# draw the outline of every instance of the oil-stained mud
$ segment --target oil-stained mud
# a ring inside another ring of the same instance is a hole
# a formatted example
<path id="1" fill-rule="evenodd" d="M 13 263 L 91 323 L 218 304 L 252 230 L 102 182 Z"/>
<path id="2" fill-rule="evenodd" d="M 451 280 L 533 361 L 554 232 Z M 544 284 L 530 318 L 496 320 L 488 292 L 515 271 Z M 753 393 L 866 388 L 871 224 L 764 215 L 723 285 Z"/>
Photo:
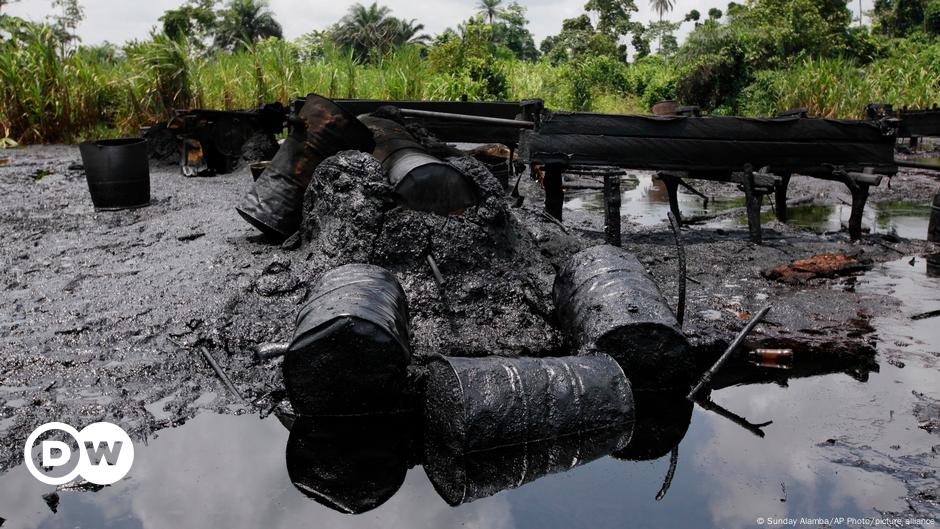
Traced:
<path id="1" fill-rule="evenodd" d="M 567 209 L 563 228 L 541 215 L 542 190 L 525 176 L 520 187 L 526 202 L 518 209 L 478 161 L 459 157 L 448 160 L 472 176 L 485 195 L 481 205 L 449 218 L 398 208 L 375 160 L 361 153 L 342 153 L 321 165 L 304 203 L 306 220 L 300 235 L 281 245 L 266 241 L 232 209 L 251 184 L 246 167 L 226 177 L 185 179 L 176 167 L 152 167 L 152 204 L 143 209 L 104 213 L 92 210 L 76 147 L 52 146 L 3 151 L 10 161 L 0 167 L 0 267 L 0 465 L 0 473 L 18 472 L 23 440 L 37 425 L 54 420 L 80 425 L 106 419 L 121 424 L 137 441 L 149 441 L 208 409 L 225 414 L 266 411 L 283 398 L 279 360 L 255 363 L 251 350 L 260 343 L 289 341 L 299 306 L 313 280 L 332 266 L 354 262 L 370 262 L 394 270 L 409 298 L 415 355 L 551 355 L 565 353 L 550 299 L 555 272 L 572 254 L 603 241 L 603 218 L 595 212 Z M 775 309 L 744 346 L 792 347 L 797 353 L 792 371 L 772 371 L 736 362 L 717 378 L 712 397 L 742 416 L 763 412 L 760 403 L 781 402 L 784 385 L 817 391 L 793 397 L 810 408 L 805 417 L 775 422 L 793 430 L 805 422 L 821 429 L 832 422 L 817 409 L 839 372 L 851 375 L 848 397 L 860 404 L 841 410 L 830 462 L 847 467 L 858 459 L 879 460 L 885 480 L 905 480 L 912 468 L 937 467 L 936 453 L 917 449 L 913 460 L 852 433 L 867 427 L 880 431 L 882 419 L 865 410 L 869 375 L 883 388 L 893 388 L 895 377 L 908 397 L 912 391 L 928 394 L 936 371 L 936 345 L 926 344 L 912 361 L 904 337 L 886 333 L 883 318 L 897 314 L 907 293 L 872 287 L 865 280 L 884 263 L 940 251 L 933 245 L 879 231 L 854 245 L 843 232 L 817 233 L 766 220 L 764 246 L 750 245 L 745 229 L 732 220 L 741 213 L 733 210 L 682 230 L 691 280 L 684 329 L 695 347 L 699 368 L 709 364 L 749 317 L 767 303 Z M 664 221 L 647 227 L 633 220 L 628 204 L 624 210 L 624 244 L 651 273 L 674 308 L 677 298 L 678 276 L 675 243 Z M 759 271 L 823 253 L 840 253 L 872 262 L 876 270 L 860 277 L 818 278 L 796 286 L 767 281 Z M 928 204 L 938 184 L 921 173 L 905 172 L 872 192 L 872 202 L 900 198 Z M 832 204 L 848 194 L 827 182 L 795 178 L 790 197 Z M 910 480 L 911 512 L 935 514 L 936 474 Z M 933 401 L 899 401 L 890 408 L 899 416 L 933 425 L 937 419 Z M 219 362 L 248 403 L 229 395 L 201 355 L 203 350 Z M 793 435 L 796 440 L 761 459 L 769 465 L 788 452 L 825 442 L 827 437 Z M 710 446 L 693 427 L 697 460 L 727 463 L 728 454 L 709 455 Z M 741 194 L 732 186 L 695 182 L 710 195 L 729 201 Z M 445 278 L 440 289 L 426 260 L 431 255 Z M 713 425 L 715 443 L 738 439 Z M 693 493 L 679 481 L 669 496 Z M 791 497 L 801 494 L 798 483 L 789 485 Z M 888 508 L 903 511 L 889 495 Z M 883 507 L 886 503 L 870 502 L 863 508 Z M 189 425 L 172 431 L 187 436 Z M 712 526 L 741 526 L 717 520 Z"/>

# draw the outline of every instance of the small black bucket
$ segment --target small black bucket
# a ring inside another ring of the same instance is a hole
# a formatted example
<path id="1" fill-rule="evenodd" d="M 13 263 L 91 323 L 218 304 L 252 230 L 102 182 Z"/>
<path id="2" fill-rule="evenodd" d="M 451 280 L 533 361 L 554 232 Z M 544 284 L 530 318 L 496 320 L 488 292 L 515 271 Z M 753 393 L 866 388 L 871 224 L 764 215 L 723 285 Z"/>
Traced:
<path id="1" fill-rule="evenodd" d="M 149 158 L 146 138 L 125 138 L 124 139 L 100 140 L 82 143 L 79 147 L 93 204 L 97 210 L 115 210 L 142 207 L 150 204 L 150 194 Z"/>

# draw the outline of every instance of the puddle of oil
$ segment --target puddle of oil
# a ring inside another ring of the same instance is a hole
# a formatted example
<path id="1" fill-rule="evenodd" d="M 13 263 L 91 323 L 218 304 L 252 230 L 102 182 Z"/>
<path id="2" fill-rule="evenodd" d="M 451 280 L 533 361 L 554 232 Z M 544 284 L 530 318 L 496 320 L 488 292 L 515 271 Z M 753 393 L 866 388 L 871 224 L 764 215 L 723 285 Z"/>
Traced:
<path id="1" fill-rule="evenodd" d="M 930 216 L 930 205 L 904 201 L 893 202 L 869 203 L 864 213 L 863 224 L 872 233 L 891 234 L 910 239 L 925 240 Z M 622 182 L 622 215 L 641 226 L 652 226 L 664 223 L 670 210 L 667 192 L 664 185 L 650 174 L 639 174 L 626 177 Z M 840 231 L 843 225 L 847 225 L 851 211 L 850 204 L 832 205 L 805 205 L 788 208 L 789 224 L 820 233 Z M 687 218 L 717 213 L 731 209 L 744 207 L 744 196 L 710 198 L 708 202 L 680 187 L 678 196 L 681 213 Z M 576 211 L 580 210 L 600 213 L 604 211 L 603 192 L 598 190 L 574 190 L 566 193 L 565 209 Z M 762 213 L 762 222 L 767 223 L 776 218 L 774 212 L 769 209 Z M 742 215 L 734 222 L 739 225 L 747 225 L 746 216 Z"/>
<path id="2" fill-rule="evenodd" d="M 287 528 L 291 527 L 392 528 L 477 526 L 498 528 L 531 527 L 563 528 L 636 527 L 692 527 L 734 529 L 756 527 L 758 517 L 879 516 L 877 512 L 906 510 L 904 476 L 888 468 L 860 464 L 866 461 L 900 461 L 929 452 L 940 440 L 920 428 L 912 412 L 916 391 L 940 399 L 940 378 L 933 350 L 940 342 L 936 321 L 912 324 L 909 315 L 940 308 L 940 278 L 929 276 L 925 260 L 905 258 L 873 269 L 855 285 L 860 294 L 894 294 L 901 305 L 872 320 L 882 354 L 887 350 L 911 359 L 903 369 L 881 361 L 880 369 L 861 378 L 839 373 L 724 388 L 711 393 L 713 401 L 754 423 L 773 422 L 763 428 L 763 439 L 712 411 L 695 408 L 688 431 L 678 447 L 678 463 L 674 479 L 662 502 L 655 499 L 671 462 L 668 455 L 649 462 L 630 462 L 608 457 L 457 507 L 449 507 L 438 495 L 420 465 L 408 470 L 398 491 L 378 507 L 361 515 L 344 515 L 309 498 L 291 484 L 285 453 L 289 432 L 276 418 L 203 414 L 176 428 L 161 431 L 145 445 L 138 442 L 134 467 L 127 479 L 97 492 L 61 492 L 58 512 L 53 515 L 41 497 L 54 489 L 36 482 L 21 465 L 0 476 L 0 514 L 10 527 L 37 528 L 81 527 L 108 528 L 171 527 Z M 848 462 L 842 444 L 866 447 Z M 916 467 L 913 472 L 940 472 L 935 457 L 930 468 Z M 369 442 L 388 443 L 388 439 L 378 436 Z"/>
<path id="3" fill-rule="evenodd" d="M 625 177 L 621 182 L 622 193 L 621 200 L 621 213 L 632 221 L 643 226 L 657 225 L 665 221 L 670 210 L 667 191 L 663 183 L 648 173 L 637 173 Z M 718 197 L 709 200 L 707 206 L 703 199 L 680 188 L 678 197 L 681 212 L 685 216 L 690 217 L 714 213 L 744 206 L 744 197 Z M 574 190 L 566 193 L 565 209 L 576 211 L 580 210 L 603 213 L 604 209 L 603 191 L 598 190 Z"/>

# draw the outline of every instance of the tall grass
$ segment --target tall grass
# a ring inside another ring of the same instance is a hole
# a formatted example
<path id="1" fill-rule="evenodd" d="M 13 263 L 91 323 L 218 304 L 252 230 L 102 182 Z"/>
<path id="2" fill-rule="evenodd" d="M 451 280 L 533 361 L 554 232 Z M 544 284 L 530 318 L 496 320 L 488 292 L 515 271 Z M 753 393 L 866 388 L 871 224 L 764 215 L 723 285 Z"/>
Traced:
<path id="1" fill-rule="evenodd" d="M 339 49 L 327 49 L 310 58 L 295 44 L 278 39 L 264 40 L 243 51 L 199 54 L 183 44 L 158 33 L 145 41 L 128 44 L 117 57 L 82 48 L 65 53 L 60 49 L 51 30 L 46 25 L 32 24 L 7 17 L 0 20 L 0 42 L 0 137 L 7 136 L 21 143 L 74 141 L 90 135 L 133 133 L 140 126 L 162 120 L 175 108 L 250 108 L 264 102 L 287 101 L 313 91 L 331 97 L 443 100 L 467 96 L 471 101 L 492 97 L 485 80 L 473 79 L 467 70 L 435 70 L 418 47 L 406 46 L 366 63 Z M 753 83 L 738 96 L 744 113 L 767 115 L 790 108 L 805 107 L 816 116 L 859 118 L 868 102 L 890 102 L 897 106 L 928 107 L 940 103 L 940 44 L 905 42 L 895 52 L 862 68 L 850 59 L 807 59 L 790 69 L 756 72 Z M 490 70 L 506 80 L 503 94 L 509 99 L 543 98 L 549 108 L 620 113 L 646 112 L 657 100 L 675 98 L 678 72 L 671 61 L 654 56 L 626 65 L 612 58 L 598 57 L 563 65 L 493 57 Z"/>

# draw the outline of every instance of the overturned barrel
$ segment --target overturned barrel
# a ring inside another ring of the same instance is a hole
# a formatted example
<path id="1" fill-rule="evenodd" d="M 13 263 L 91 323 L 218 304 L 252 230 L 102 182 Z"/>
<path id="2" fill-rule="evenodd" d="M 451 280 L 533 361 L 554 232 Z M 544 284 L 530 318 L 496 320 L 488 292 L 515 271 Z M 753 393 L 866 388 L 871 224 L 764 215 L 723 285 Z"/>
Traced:
<path id="1" fill-rule="evenodd" d="M 316 418 L 300 418 L 292 426 L 286 449 L 286 459 L 288 475 L 295 487 L 308 497 L 336 511 L 347 514 L 359 514 L 376 508 L 384 503 L 398 491 L 405 479 L 415 436 L 412 417 L 407 414 L 387 414 L 389 415 Z"/>
<path id="2" fill-rule="evenodd" d="M 435 445 L 430 445 L 425 455 L 424 470 L 438 494 L 450 505 L 456 506 L 494 495 L 502 491 L 519 487 L 551 474 L 563 473 L 611 454 L 624 444 L 630 435 L 630 429 L 624 430 L 607 428 L 582 434 L 464 454 L 441 450 Z"/>
<path id="3" fill-rule="evenodd" d="M 392 273 L 380 267 L 366 264 L 351 264 L 334 269 L 323 275 L 313 288 L 296 321 L 296 329 L 283 363 L 284 381 L 289 398 L 296 412 L 303 415 L 345 415 L 388 412 L 397 409 L 401 404 L 406 383 L 406 368 L 410 361 L 410 343 L 407 300 L 404 291 Z"/>
<path id="4" fill-rule="evenodd" d="M 611 355 L 621 366 L 635 388 L 663 388 L 687 386 L 691 380 L 693 365 L 689 344 L 655 282 L 636 258 L 625 250 L 608 245 L 600 245 L 585 250 L 573 256 L 557 274 L 553 288 L 553 296 L 557 318 L 571 346 L 584 352 L 601 352 Z"/>
<path id="5" fill-rule="evenodd" d="M 685 392 L 670 391 L 635 391 L 635 420 L 631 438 L 628 444 L 612 454 L 617 459 L 636 461 L 650 461 L 658 459 L 668 454 L 678 446 L 687 433 L 691 423 L 694 406 L 686 397 Z"/>
<path id="6" fill-rule="evenodd" d="M 373 151 L 374 144 L 371 132 L 356 117 L 342 109 L 330 100 L 315 94 L 309 94 L 299 112 L 292 114 L 289 120 L 290 131 L 271 163 L 254 183 L 252 188 L 235 209 L 245 220 L 267 235 L 278 238 L 285 238 L 293 234 L 300 226 L 303 197 L 315 169 L 324 159 L 344 150 Z"/>
<path id="7" fill-rule="evenodd" d="M 475 205 L 480 201 L 480 192 L 472 178 L 452 165 L 430 155 L 424 147 L 400 124 L 392 120 L 370 116 L 361 116 L 360 120 L 370 129 L 375 139 L 374 156 L 383 166 L 393 187 L 398 202 L 410 209 L 447 215 Z"/>
<path id="8" fill-rule="evenodd" d="M 575 357 L 547 358 L 512 358 L 498 357 L 476 358 L 435 357 L 429 362 L 425 402 L 425 442 L 445 450 L 461 454 L 549 439 L 607 428 L 623 431 L 629 429 L 633 419 L 633 399 L 630 383 L 617 363 L 607 355 L 586 355 Z"/>

